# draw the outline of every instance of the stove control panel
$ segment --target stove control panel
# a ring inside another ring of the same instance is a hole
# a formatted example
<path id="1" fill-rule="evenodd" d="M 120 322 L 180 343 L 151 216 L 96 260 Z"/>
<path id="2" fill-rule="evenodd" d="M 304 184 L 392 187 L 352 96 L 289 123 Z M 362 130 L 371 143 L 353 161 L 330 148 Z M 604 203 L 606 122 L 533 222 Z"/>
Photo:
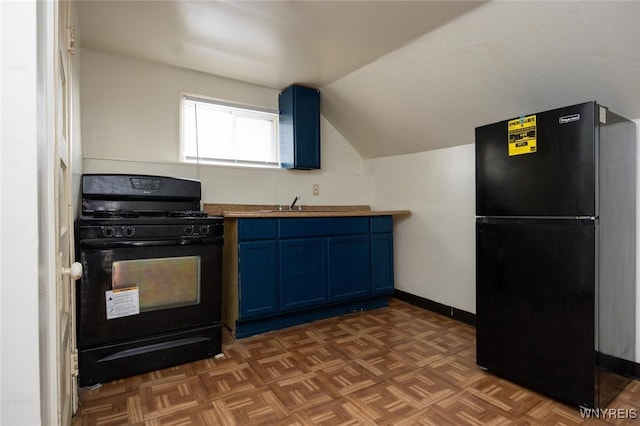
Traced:
<path id="1" fill-rule="evenodd" d="M 185 225 L 184 230 L 184 234 L 187 235 L 209 235 L 211 232 L 211 226 L 208 224 L 195 225 L 189 224 L 190 225 Z"/>
<path id="2" fill-rule="evenodd" d="M 150 224 L 129 224 L 125 225 L 113 224 L 86 224 L 80 223 L 78 230 L 80 240 L 91 239 L 121 239 L 123 240 L 166 239 L 186 237 L 215 237 L 223 235 L 223 221 L 208 221 L 212 223 L 201 223 L 204 221 L 197 221 L 200 223 Z"/>

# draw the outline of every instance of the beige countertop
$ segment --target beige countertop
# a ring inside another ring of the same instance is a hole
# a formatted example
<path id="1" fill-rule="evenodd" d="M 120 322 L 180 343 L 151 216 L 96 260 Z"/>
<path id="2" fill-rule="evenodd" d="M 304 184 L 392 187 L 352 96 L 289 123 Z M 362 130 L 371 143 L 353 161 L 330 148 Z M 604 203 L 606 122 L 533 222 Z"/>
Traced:
<path id="1" fill-rule="evenodd" d="M 304 210 L 300 211 L 274 211 L 270 210 L 244 211 L 225 211 L 223 215 L 226 218 L 275 218 L 308 217 L 347 217 L 362 216 L 409 215 L 411 211 L 405 210 L 381 211 L 322 211 Z"/>
<path id="2" fill-rule="evenodd" d="M 282 206 L 282 211 L 278 205 L 258 205 L 236 204 L 211 204 L 205 203 L 203 208 L 209 215 L 216 216 L 223 216 L 226 218 L 281 218 L 304 217 L 346 217 L 369 216 L 407 216 L 412 213 L 408 210 L 383 210 L 385 211 L 372 210 L 366 205 L 317 206 L 301 205 L 302 210 L 298 210 L 297 207 L 292 211 L 288 210 L 289 206 Z"/>

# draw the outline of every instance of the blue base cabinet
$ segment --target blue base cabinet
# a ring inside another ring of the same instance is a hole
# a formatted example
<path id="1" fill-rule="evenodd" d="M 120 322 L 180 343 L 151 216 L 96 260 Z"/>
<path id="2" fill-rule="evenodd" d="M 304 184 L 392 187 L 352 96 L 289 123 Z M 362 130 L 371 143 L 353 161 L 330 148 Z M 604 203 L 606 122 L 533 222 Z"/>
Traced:
<path id="1" fill-rule="evenodd" d="M 230 228 L 236 235 L 225 236 L 225 245 L 230 244 L 227 254 L 238 258 L 227 260 L 231 273 L 225 276 L 225 302 L 232 305 L 237 294 L 237 306 L 227 309 L 230 314 L 223 314 L 225 324 L 233 330 L 238 338 L 345 313 L 388 306 L 388 295 L 394 291 L 392 216 L 371 216 L 363 217 L 237 219 Z"/>

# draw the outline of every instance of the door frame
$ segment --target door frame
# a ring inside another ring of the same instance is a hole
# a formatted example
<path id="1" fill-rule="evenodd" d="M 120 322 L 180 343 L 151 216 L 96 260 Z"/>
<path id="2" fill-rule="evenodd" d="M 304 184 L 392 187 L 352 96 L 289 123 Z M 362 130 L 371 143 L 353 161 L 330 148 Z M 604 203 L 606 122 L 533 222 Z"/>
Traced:
<path id="1" fill-rule="evenodd" d="M 61 64 L 61 51 L 66 49 L 68 33 L 64 27 L 73 21 L 73 2 L 69 0 L 54 0 L 45 2 L 37 2 L 37 18 L 38 28 L 37 39 L 38 69 L 38 121 L 40 125 L 38 132 L 38 185 L 39 261 L 40 277 L 39 282 L 40 334 L 40 413 L 42 424 L 68 424 L 77 409 L 77 379 L 71 378 L 71 403 L 61 405 L 61 387 L 58 332 L 58 286 L 60 282 L 69 282 L 67 277 L 60 279 L 61 268 L 67 268 L 71 265 L 60 264 L 58 243 L 59 231 L 56 216 L 57 207 L 56 196 L 57 163 L 59 159 L 57 143 L 57 125 L 58 80 L 61 66 L 66 67 L 67 83 L 66 98 L 69 102 L 68 145 L 72 147 L 79 146 L 74 140 L 77 125 L 73 124 L 77 117 L 73 106 L 78 98 L 73 94 L 75 79 L 72 75 L 73 59 L 68 59 L 65 65 Z M 71 217 L 69 225 L 69 243 L 73 246 L 74 187 L 70 184 L 66 190 L 69 194 L 68 205 L 65 209 Z M 72 148 L 66 156 L 68 178 L 73 180 L 72 162 L 75 157 L 71 155 Z M 71 319 L 72 342 L 75 342 L 75 321 Z M 75 283 L 71 281 L 70 291 L 75 290 Z M 71 315 L 75 315 L 75 308 L 70 306 Z M 70 255 L 73 260 L 73 247 L 70 247 Z M 61 418 L 66 413 L 66 419 Z"/>

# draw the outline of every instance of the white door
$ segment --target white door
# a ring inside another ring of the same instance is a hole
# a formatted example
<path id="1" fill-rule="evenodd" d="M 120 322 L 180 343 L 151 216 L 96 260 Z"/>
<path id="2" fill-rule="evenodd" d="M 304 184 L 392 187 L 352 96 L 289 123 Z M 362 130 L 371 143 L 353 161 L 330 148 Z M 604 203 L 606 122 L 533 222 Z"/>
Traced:
<path id="1" fill-rule="evenodd" d="M 53 170 L 54 174 L 56 247 L 57 258 L 56 285 L 57 361 L 58 405 L 58 424 L 69 425 L 78 405 L 77 378 L 77 353 L 75 337 L 75 280 L 80 277 L 82 270 L 81 265 L 73 262 L 74 256 L 72 188 L 71 183 L 72 176 L 71 167 L 72 110 L 71 57 L 73 53 L 73 30 L 71 26 L 71 18 L 70 1 L 57 1 L 57 17 L 55 65 L 55 149 Z"/>

